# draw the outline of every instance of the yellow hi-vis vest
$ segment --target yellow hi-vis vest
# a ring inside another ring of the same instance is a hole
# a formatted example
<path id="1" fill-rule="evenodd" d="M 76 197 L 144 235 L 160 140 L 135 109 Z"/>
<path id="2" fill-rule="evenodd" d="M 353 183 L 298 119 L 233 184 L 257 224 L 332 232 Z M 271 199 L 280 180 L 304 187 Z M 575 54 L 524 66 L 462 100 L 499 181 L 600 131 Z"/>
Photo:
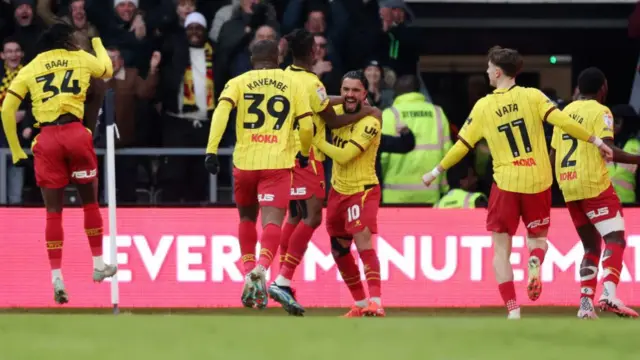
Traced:
<path id="1" fill-rule="evenodd" d="M 637 164 L 629 164 L 615 163 L 611 162 L 607 166 L 612 183 L 621 203 L 626 204 L 632 204 L 636 202 L 636 178 Z M 632 138 L 625 143 L 623 151 L 636 155 L 640 154 L 640 139 Z"/>
<path id="2" fill-rule="evenodd" d="M 473 193 L 460 189 L 453 189 L 450 191 L 440 199 L 438 203 L 434 205 L 434 208 L 448 208 L 452 209 L 471 208 L 475 208 L 475 203 L 477 199 L 482 198 L 486 198 L 484 194 L 479 192 Z"/>
<path id="3" fill-rule="evenodd" d="M 396 98 L 392 107 L 383 111 L 382 134 L 397 136 L 396 125 L 400 122 L 405 122 L 414 135 L 416 140 L 415 149 L 407 154 L 399 154 L 381 153 L 381 160 L 383 179 L 382 203 L 416 203 L 433 204 L 437 203 L 441 196 L 449 190 L 445 173 L 441 174 L 428 188 L 422 182 L 422 176 L 439 164 L 441 160 L 452 145 L 450 136 L 449 123 L 442 109 L 438 106 L 426 101 L 425 96 L 420 93 L 414 92 L 401 95 Z"/>

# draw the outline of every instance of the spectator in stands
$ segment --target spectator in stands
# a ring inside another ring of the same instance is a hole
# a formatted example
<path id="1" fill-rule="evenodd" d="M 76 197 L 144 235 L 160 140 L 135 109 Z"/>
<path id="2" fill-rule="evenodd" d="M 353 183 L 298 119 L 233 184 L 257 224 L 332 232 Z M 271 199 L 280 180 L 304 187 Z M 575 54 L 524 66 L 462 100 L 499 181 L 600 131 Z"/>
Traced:
<path id="1" fill-rule="evenodd" d="M 188 14 L 197 11 L 196 0 L 171 0 L 171 4 L 176 4 L 171 8 L 167 8 L 166 14 L 156 29 L 155 33 L 160 37 L 165 39 L 176 34 L 184 33 L 184 23 Z M 162 0 L 165 1 L 169 0 Z"/>
<path id="2" fill-rule="evenodd" d="M 408 27 L 408 25 L 413 19 L 413 14 L 403 0 L 382 0 L 380 13 L 382 20 L 382 30 L 387 35 L 383 39 L 381 46 L 381 53 L 387 55 L 383 62 L 395 70 L 398 77 L 408 74 L 415 75 L 417 71 L 417 66 L 419 57 L 417 39 L 414 29 Z"/>
<path id="3" fill-rule="evenodd" d="M 344 72 L 339 66 L 328 58 L 328 43 L 327 39 L 324 35 L 318 34 L 314 36 L 318 49 L 316 56 L 315 63 L 313 67 L 313 72 L 318 76 L 325 86 L 329 94 L 339 94 L 340 86 Z"/>
<path id="4" fill-rule="evenodd" d="M 7 94 L 7 91 L 11 83 L 15 78 L 23 65 L 24 54 L 19 43 L 14 39 L 8 38 L 3 41 L 2 51 L 0 54 L 1 63 L 0 61 L 0 109 Z M 13 166 L 9 160 L 8 163 L 7 182 L 8 190 L 9 204 L 18 204 L 22 203 L 22 192 L 24 184 L 24 168 Z M 22 104 L 20 109 L 16 114 L 22 147 L 28 147 L 33 134 L 33 119 L 30 113 L 28 100 Z M 0 139 L 0 149 L 9 147 L 3 130 Z"/>
<path id="5" fill-rule="evenodd" d="M 13 0 L 13 4 L 15 8 L 14 12 L 15 24 L 15 30 L 12 37 L 19 42 L 24 53 L 24 60 L 26 64 L 35 57 L 37 53 L 36 44 L 35 40 L 39 38 L 42 28 L 37 23 L 34 12 L 35 0 Z"/>
<path id="6" fill-rule="evenodd" d="M 210 40 L 214 42 L 214 43 L 218 41 L 218 38 L 223 25 L 232 18 L 233 13 L 239 9 L 241 4 L 241 0 L 232 0 L 230 4 L 226 5 L 219 9 L 216 13 L 210 29 L 209 36 Z"/>
<path id="7" fill-rule="evenodd" d="M 240 7 L 235 8 L 231 18 L 222 25 L 218 39 L 216 50 L 217 61 L 216 66 L 218 68 L 216 80 L 218 84 L 218 93 L 221 92 L 223 85 L 232 78 L 232 74 L 233 64 L 232 60 L 238 54 L 246 50 L 255 37 L 256 32 L 262 25 L 268 25 L 273 29 L 278 30 L 278 24 L 276 18 L 275 9 L 269 4 L 256 0 L 241 0 Z"/>
<path id="8" fill-rule="evenodd" d="M 259 27 L 256 31 L 253 39 L 248 46 L 240 50 L 234 57 L 231 63 L 231 67 L 230 74 L 231 78 L 238 76 L 252 69 L 250 48 L 255 42 L 263 40 L 271 40 L 275 41 L 277 39 L 277 35 L 275 29 L 268 25 L 264 25 Z"/>
<path id="9" fill-rule="evenodd" d="M 383 110 L 389 107 L 393 104 L 393 91 L 387 88 L 386 87 L 383 80 L 383 70 L 377 60 L 373 60 L 365 67 L 364 72 L 369 84 L 368 95 L 368 100 L 371 105 Z"/>
<path id="10" fill-rule="evenodd" d="M 398 79 L 395 90 L 396 96 L 392 107 L 383 111 L 382 132 L 387 135 L 396 133 L 396 125 L 404 122 L 415 135 L 416 145 L 413 151 L 405 155 L 382 154 L 382 162 L 384 184 L 383 191 L 383 203 L 411 203 L 436 204 L 442 195 L 450 190 L 444 173 L 431 187 L 425 187 L 421 179 L 420 170 L 422 166 L 435 167 L 442 159 L 452 145 L 447 117 L 441 107 L 426 101 L 424 94 L 420 93 L 420 84 L 415 75 L 404 75 Z"/>
<path id="11" fill-rule="evenodd" d="M 460 162 L 450 169 L 447 173 L 452 189 L 433 206 L 437 208 L 486 208 L 488 205 L 488 200 L 485 194 L 478 192 L 478 178 L 474 170 L 473 162 L 468 155 L 464 160 Z"/>
<path id="12" fill-rule="evenodd" d="M 113 64 L 113 78 L 103 81 L 103 87 L 114 89 L 114 109 L 115 121 L 120 136 L 116 141 L 116 147 L 120 148 L 136 146 L 138 137 L 136 129 L 141 121 L 137 115 L 141 111 L 141 105 L 154 97 L 159 80 L 159 65 L 161 61 L 161 52 L 154 52 L 150 61 L 149 70 L 146 80 L 140 77 L 138 69 L 126 66 L 119 50 L 114 47 L 109 47 L 108 52 Z M 137 170 L 140 159 L 134 156 L 121 156 L 116 163 L 116 181 L 118 202 L 131 203 L 136 202 L 136 188 L 138 172 Z M 104 117 L 106 112 L 103 106 L 101 123 L 101 134 L 107 121 Z"/>
<path id="13" fill-rule="evenodd" d="M 92 46 L 90 44 L 91 37 L 98 36 L 98 32 L 95 26 L 90 23 L 87 18 L 87 14 L 85 8 L 85 0 L 71 0 L 69 4 L 68 15 L 61 17 L 56 16 L 53 12 L 51 6 L 51 0 L 40 0 L 38 3 L 38 16 L 49 26 L 62 20 L 72 25 L 78 30 L 79 42 L 84 50 L 87 51 L 93 52 Z"/>
<path id="14" fill-rule="evenodd" d="M 614 139 L 616 146 L 631 154 L 640 155 L 640 139 L 638 135 L 638 131 L 640 127 L 639 118 L 633 107 L 627 104 L 616 105 L 611 108 L 614 118 Z M 637 203 L 638 182 L 640 174 L 637 172 L 638 166 L 635 164 L 624 164 L 611 162 L 607 165 L 613 186 L 622 204 L 633 204 Z"/>
<path id="15" fill-rule="evenodd" d="M 165 50 L 161 72 L 161 98 L 163 105 L 163 145 L 167 147 L 191 147 L 200 148 L 207 142 L 212 114 L 215 106 L 216 96 L 214 80 L 219 81 L 214 75 L 214 50 L 213 45 L 206 36 L 206 19 L 201 13 L 193 12 L 187 16 L 185 23 L 186 31 L 182 38 L 175 37 Z M 174 156 L 165 158 L 161 168 L 162 200 L 172 202 L 187 201 L 192 202 L 205 200 L 207 192 L 208 174 L 202 165 L 199 156 Z"/>

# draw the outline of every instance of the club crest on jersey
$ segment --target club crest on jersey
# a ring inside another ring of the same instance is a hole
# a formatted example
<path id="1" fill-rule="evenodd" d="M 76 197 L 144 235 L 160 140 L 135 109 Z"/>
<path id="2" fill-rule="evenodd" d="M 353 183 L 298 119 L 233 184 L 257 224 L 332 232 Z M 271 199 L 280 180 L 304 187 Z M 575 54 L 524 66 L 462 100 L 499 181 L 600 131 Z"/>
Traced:
<path id="1" fill-rule="evenodd" d="M 328 96 L 324 87 L 320 87 L 318 88 L 317 88 L 316 92 L 321 103 L 326 102 L 324 101 L 328 100 Z"/>

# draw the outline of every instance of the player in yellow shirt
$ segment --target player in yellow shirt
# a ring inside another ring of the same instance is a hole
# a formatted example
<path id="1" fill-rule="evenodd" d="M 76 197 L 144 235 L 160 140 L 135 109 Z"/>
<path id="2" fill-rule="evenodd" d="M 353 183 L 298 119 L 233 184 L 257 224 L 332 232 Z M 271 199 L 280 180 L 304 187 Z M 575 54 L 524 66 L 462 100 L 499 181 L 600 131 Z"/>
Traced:
<path id="1" fill-rule="evenodd" d="M 108 78 L 112 76 L 112 63 L 99 38 L 92 38 L 92 44 L 96 57 L 82 50 L 75 39 L 75 30 L 72 26 L 60 23 L 54 25 L 43 33 L 38 43 L 42 52 L 21 70 L 10 86 L 2 108 L 2 120 L 4 129 L 12 154 L 13 162 L 17 164 L 25 161 L 27 156 L 20 146 L 16 131 L 15 114 L 24 98 L 29 92 L 32 102 L 32 112 L 41 131 L 33 141 L 32 148 L 34 159 L 36 181 L 41 190 L 47 213 L 45 233 L 45 241 L 52 274 L 55 301 L 61 305 L 69 301 L 64 284 L 61 269 L 62 249 L 64 240 L 62 223 L 63 195 L 64 189 L 70 181 L 75 184 L 83 204 L 85 230 L 93 257 L 93 280 L 99 282 L 114 275 L 118 269 L 114 266 L 105 264 L 102 255 L 102 237 L 103 225 L 95 190 L 97 186 L 97 163 L 92 134 L 83 125 L 84 103 L 91 78 Z"/>
<path id="2" fill-rule="evenodd" d="M 268 301 L 265 277 L 279 246 L 281 228 L 289 201 L 292 172 L 297 157 L 302 167 L 307 165 L 313 134 L 312 114 L 306 91 L 291 75 L 278 68 L 278 44 L 270 39 L 255 42 L 251 49 L 252 70 L 232 79 L 226 84 L 214 113 L 206 153 L 205 166 L 213 175 L 218 172 L 217 150 L 232 110 L 237 107 L 236 128 L 236 142 L 233 155 L 234 192 L 240 219 L 238 234 L 246 278 L 242 296 L 242 303 L 249 308 L 256 305 L 260 308 L 266 307 Z M 256 267 L 255 252 L 257 241 L 256 221 L 260 210 L 263 228 L 260 255 Z M 299 125 L 299 146 L 295 139 L 294 121 Z"/>
<path id="3" fill-rule="evenodd" d="M 494 181 L 490 194 L 487 219 L 487 230 L 492 232 L 494 248 L 493 265 L 500 293 L 512 319 L 520 319 L 520 309 L 516 301 L 512 267 L 509 260 L 511 252 L 511 237 L 516 233 L 521 216 L 527 230 L 527 246 L 530 252 L 528 264 L 528 297 L 535 301 L 540 295 L 542 288 L 539 271 L 547 249 L 547 235 L 550 219 L 552 174 L 543 127 L 543 120 L 558 126 L 577 139 L 593 143 L 608 160 L 612 158 L 612 150 L 600 138 L 587 132 L 582 126 L 560 111 L 537 89 L 520 87 L 515 84 L 515 78 L 522 68 L 522 59 L 517 50 L 495 47 L 489 50 L 487 72 L 491 84 L 496 90 L 478 101 L 460 132 L 458 140 L 437 167 L 423 177 L 423 181 L 428 185 L 442 172 L 459 162 L 480 139 L 486 138 L 493 159 Z"/>
<path id="4" fill-rule="evenodd" d="M 597 278 L 601 252 L 601 236 L 606 244 L 602 265 L 605 273 L 603 280 L 604 290 L 599 300 L 601 310 L 610 311 L 624 317 L 638 317 L 638 313 L 626 306 L 615 294 L 622 266 L 625 247 L 624 223 L 621 203 L 612 185 L 605 162 L 594 147 L 578 141 L 561 129 L 556 127 L 553 134 L 550 157 L 555 166 L 556 178 L 562 191 L 570 214 L 582 242 L 585 251 L 580 269 L 581 280 L 579 318 L 597 318 L 593 301 L 598 280 Z M 626 153 L 613 146 L 613 117 L 610 110 L 602 104 L 607 95 L 607 83 L 605 75 L 598 68 L 588 68 L 579 74 L 578 83 L 580 97 L 562 110 L 578 123 L 601 138 L 614 149 L 614 162 L 639 164 L 640 157 Z"/>
<path id="5" fill-rule="evenodd" d="M 381 119 L 371 116 L 366 116 L 354 124 L 332 130 L 332 145 L 323 139 L 314 139 L 319 150 L 333 159 L 332 177 L 331 181 L 332 187 L 328 197 L 326 227 L 331 240 L 332 252 L 336 264 L 356 303 L 346 317 L 369 316 L 384 316 L 381 300 L 380 264 L 372 242 L 373 234 L 377 234 L 377 216 L 381 193 L 379 184 L 375 171 L 375 162 L 381 138 Z M 344 75 L 341 87 L 341 95 L 344 99 L 344 103 L 336 107 L 336 112 L 354 113 L 358 111 L 366 100 L 368 83 L 362 71 L 351 71 Z M 353 241 L 364 265 L 369 294 L 368 299 L 361 282 L 359 268 L 350 250 Z"/>
<path id="6" fill-rule="evenodd" d="M 305 253 L 314 231 L 322 223 L 322 212 L 325 195 L 325 177 L 323 163 L 325 155 L 313 146 L 310 153 L 309 167 L 301 168 L 298 163 L 294 169 L 290 198 L 290 214 L 282 229 L 280 245 L 281 256 L 280 273 L 274 282 L 269 288 L 270 297 L 280 303 L 287 312 L 293 315 L 302 315 L 304 309 L 296 300 L 291 285 L 292 278 Z M 285 37 L 293 57 L 293 64 L 284 71 L 306 87 L 310 105 L 314 114 L 313 118 L 314 138 L 322 140 L 325 136 L 325 125 L 331 128 L 335 128 L 353 123 L 374 112 L 374 108 L 364 105 L 357 113 L 338 115 L 330 104 L 330 100 L 320 79 L 310 70 L 314 64 L 318 50 L 313 34 L 304 29 L 297 29 Z"/>

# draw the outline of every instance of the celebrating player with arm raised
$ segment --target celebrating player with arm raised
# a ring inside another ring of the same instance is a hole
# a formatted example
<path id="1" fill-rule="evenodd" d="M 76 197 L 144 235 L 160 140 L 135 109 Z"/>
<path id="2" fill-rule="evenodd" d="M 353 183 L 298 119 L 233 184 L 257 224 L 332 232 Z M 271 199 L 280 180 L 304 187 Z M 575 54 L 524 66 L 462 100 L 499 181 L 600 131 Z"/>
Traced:
<path id="1" fill-rule="evenodd" d="M 459 162 L 480 139 L 486 138 L 493 158 L 494 180 L 488 205 L 487 230 L 492 232 L 494 248 L 493 266 L 500 293 L 512 319 L 520 319 L 520 309 L 516 301 L 512 267 L 510 262 L 511 238 L 516 232 L 521 217 L 527 229 L 527 246 L 530 252 L 528 264 L 528 297 L 535 301 L 540 295 L 542 288 L 539 271 L 547 249 L 547 235 L 550 219 L 552 173 L 542 123 L 546 121 L 561 128 L 576 139 L 587 141 L 600 148 L 600 152 L 609 160 L 612 156 L 612 150 L 599 138 L 586 131 L 582 126 L 560 111 L 538 89 L 518 87 L 514 80 L 522 67 L 522 59 L 517 50 L 495 47 L 489 50 L 487 72 L 491 84 L 496 90 L 478 101 L 459 134 L 459 139 L 437 167 L 422 177 L 427 186 L 441 173 Z"/>
<path id="2" fill-rule="evenodd" d="M 60 22 L 44 32 L 39 40 L 40 54 L 23 68 L 11 84 L 2 108 L 2 120 L 14 163 L 24 162 L 28 157 L 20 146 L 16 131 L 15 114 L 27 93 L 31 95 L 34 116 L 41 130 L 40 134 L 33 140 L 32 149 L 34 157 L 36 182 L 41 189 L 47 213 L 46 218 L 45 239 L 52 275 L 55 302 L 62 304 L 69 302 L 61 271 L 62 248 L 64 239 L 62 225 L 63 191 L 70 181 L 76 185 L 84 207 L 84 224 L 93 258 L 93 281 L 100 282 L 117 272 L 116 266 L 104 264 L 102 256 L 102 240 L 103 225 L 97 199 L 97 161 L 91 133 L 83 126 L 84 102 L 91 77 L 108 78 L 112 76 L 112 63 L 99 38 L 93 38 L 92 43 L 96 56 L 83 51 L 75 41 L 74 27 Z"/>
<path id="3" fill-rule="evenodd" d="M 328 233 L 331 238 L 332 253 L 338 268 L 355 301 L 355 306 L 345 315 L 349 317 L 372 316 L 385 316 L 381 301 L 380 262 L 373 247 L 372 236 L 377 233 L 377 215 L 381 193 L 375 170 L 375 163 L 381 137 L 381 119 L 371 116 L 366 116 L 354 124 L 336 129 L 332 131 L 332 146 L 323 139 L 314 139 L 319 150 L 333 159 L 332 184 L 328 199 L 326 224 Z M 344 75 L 341 87 L 341 94 L 344 98 L 344 104 L 337 107 L 336 112 L 356 113 L 364 102 L 367 95 L 368 83 L 362 71 L 352 71 Z M 350 250 L 354 241 L 364 266 L 370 296 L 368 300 L 360 276 L 360 270 Z"/>
<path id="4" fill-rule="evenodd" d="M 281 254 L 281 266 L 279 275 L 269 289 L 270 296 L 282 305 L 285 310 L 294 315 L 301 315 L 304 310 L 297 302 L 291 287 L 291 280 L 306 251 L 309 242 L 316 228 L 321 225 L 323 201 L 325 197 L 323 161 L 325 157 L 323 153 L 314 147 L 311 151 L 309 166 L 302 168 L 298 163 L 294 169 L 291 189 L 290 214 L 282 229 L 280 248 Z M 329 106 L 329 98 L 320 79 L 310 70 L 314 64 L 318 48 L 313 34 L 303 29 L 298 29 L 285 37 L 293 57 L 293 64 L 284 71 L 293 77 L 306 88 L 313 116 L 313 124 L 314 138 L 321 139 L 325 138 L 325 124 L 331 128 L 338 127 L 352 123 L 374 112 L 372 107 L 362 107 L 359 111 L 352 114 L 336 115 L 333 107 Z"/>
<path id="5" fill-rule="evenodd" d="M 597 149 L 577 140 L 559 128 L 554 128 L 550 157 L 555 166 L 556 178 L 563 193 L 569 212 L 585 250 L 580 269 L 580 307 L 578 313 L 578 318 L 597 318 L 593 302 L 597 285 L 598 266 L 600 262 L 602 236 L 606 245 L 602 265 L 605 273 L 603 280 L 604 290 L 599 300 L 600 308 L 604 311 L 610 311 L 624 317 L 637 317 L 638 313 L 625 305 L 616 295 L 616 290 L 622 268 L 624 250 L 626 245 L 621 203 L 612 186 L 605 161 L 599 156 Z M 589 68 L 581 72 L 578 79 L 579 98 L 562 110 L 578 123 L 596 134 L 614 149 L 614 162 L 640 164 L 640 157 L 626 153 L 613 145 L 613 117 L 610 110 L 603 104 L 607 91 L 607 82 L 604 74 L 598 68 Z"/>
<path id="6" fill-rule="evenodd" d="M 260 308 L 266 307 L 268 302 L 265 275 L 279 247 L 281 227 L 289 200 L 292 172 L 297 154 L 301 166 L 306 166 L 313 135 L 312 115 L 306 91 L 296 79 L 278 68 L 278 44 L 270 39 L 255 42 L 251 49 L 252 70 L 228 81 L 220 97 L 219 104 L 214 113 L 206 153 L 205 166 L 212 174 L 216 174 L 219 168 L 217 157 L 218 146 L 226 127 L 231 110 L 237 107 L 236 132 L 237 140 L 233 155 L 234 168 L 233 172 L 235 198 L 240 218 L 238 233 L 243 264 L 246 276 L 242 297 L 243 304 L 248 307 L 256 305 Z M 262 220 L 262 231 L 260 256 L 256 267 L 255 251 L 257 240 L 256 221 L 260 209 Z M 294 121 L 299 125 L 299 146 L 294 136 Z"/>

